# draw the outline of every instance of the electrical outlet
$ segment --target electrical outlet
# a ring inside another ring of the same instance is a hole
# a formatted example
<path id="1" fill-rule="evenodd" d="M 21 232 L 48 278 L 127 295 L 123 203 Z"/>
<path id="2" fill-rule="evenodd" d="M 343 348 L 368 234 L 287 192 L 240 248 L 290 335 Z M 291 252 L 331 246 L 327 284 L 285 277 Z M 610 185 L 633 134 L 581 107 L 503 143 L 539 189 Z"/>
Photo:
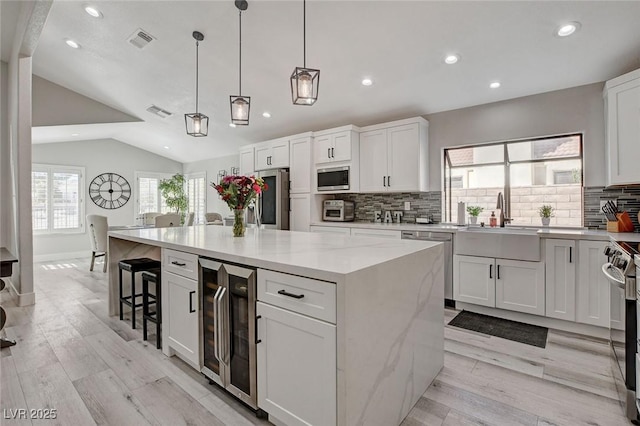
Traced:
<path id="1" fill-rule="evenodd" d="M 411 208 L 410 201 L 405 201 L 404 204 L 404 211 L 409 211 Z"/>

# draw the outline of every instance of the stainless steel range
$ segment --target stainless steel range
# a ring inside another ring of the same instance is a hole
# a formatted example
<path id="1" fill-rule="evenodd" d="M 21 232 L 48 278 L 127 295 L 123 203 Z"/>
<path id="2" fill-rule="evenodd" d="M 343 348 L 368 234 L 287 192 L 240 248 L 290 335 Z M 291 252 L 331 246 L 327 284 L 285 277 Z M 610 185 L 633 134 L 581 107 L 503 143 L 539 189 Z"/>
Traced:
<path id="1" fill-rule="evenodd" d="M 635 423 L 639 420 L 636 402 L 636 359 L 638 339 L 637 333 L 638 325 L 637 313 L 636 272 L 634 264 L 634 255 L 639 254 L 638 243 L 614 242 L 604 249 L 609 261 L 602 266 L 602 270 L 609 282 L 611 291 L 610 304 L 610 339 L 612 351 L 613 371 L 619 395 L 624 404 L 627 417 Z"/>

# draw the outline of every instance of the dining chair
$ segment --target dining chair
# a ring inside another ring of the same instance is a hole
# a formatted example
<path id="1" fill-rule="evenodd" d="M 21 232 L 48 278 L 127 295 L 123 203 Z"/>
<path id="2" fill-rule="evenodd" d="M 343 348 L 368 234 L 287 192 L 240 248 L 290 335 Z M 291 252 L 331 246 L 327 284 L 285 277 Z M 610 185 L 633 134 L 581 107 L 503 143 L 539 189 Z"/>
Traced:
<path id="1" fill-rule="evenodd" d="M 159 212 L 147 212 L 142 214 L 143 221 L 143 225 L 155 225 L 155 218 L 163 214 Z"/>
<path id="2" fill-rule="evenodd" d="M 91 243 L 92 255 L 91 260 L 90 271 L 93 271 L 96 257 L 104 257 L 103 272 L 107 272 L 108 254 L 107 250 L 108 244 L 108 240 L 107 236 L 108 228 L 107 216 L 95 215 L 91 214 L 86 216 L 87 223 L 89 228 L 89 235 Z"/>
<path id="3" fill-rule="evenodd" d="M 180 226 L 181 219 L 181 215 L 176 213 L 167 213 L 169 214 L 160 215 L 155 217 L 155 228 L 167 227 Z"/>
<path id="4" fill-rule="evenodd" d="M 210 212 L 212 213 L 205 213 L 205 221 L 208 223 L 219 221 L 222 222 L 223 219 L 221 214 L 214 212 Z"/>
<path id="5" fill-rule="evenodd" d="M 187 218 L 185 222 L 185 226 L 191 226 L 194 224 L 195 212 L 189 212 Z"/>

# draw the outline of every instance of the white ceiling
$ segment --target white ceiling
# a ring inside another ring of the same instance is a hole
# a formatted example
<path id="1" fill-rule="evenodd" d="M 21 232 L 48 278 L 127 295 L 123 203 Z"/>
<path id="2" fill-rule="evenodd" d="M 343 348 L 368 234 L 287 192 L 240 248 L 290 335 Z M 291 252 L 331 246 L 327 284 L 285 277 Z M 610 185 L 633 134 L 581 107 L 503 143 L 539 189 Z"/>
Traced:
<path id="1" fill-rule="evenodd" d="M 94 19 L 84 12 L 85 1 L 55 1 L 34 57 L 33 70 L 37 75 L 146 121 L 142 125 L 110 129 L 103 125 L 79 135 L 80 140 L 105 136 L 185 162 L 235 153 L 240 145 L 311 130 L 319 130 L 346 124 L 365 125 L 387 120 L 433 113 L 607 80 L 640 66 L 640 1 L 613 2 L 609 1 L 509 1 L 307 1 L 307 66 L 321 69 L 319 99 L 313 107 L 291 105 L 289 78 L 294 66 L 302 66 L 302 1 L 249 0 L 249 9 L 243 13 L 243 94 L 251 96 L 251 126 L 230 128 L 229 96 L 238 94 L 238 13 L 232 0 L 219 1 L 91 1 L 103 14 L 103 19 Z M 200 112 L 210 116 L 209 137 L 193 138 L 185 134 L 183 113 L 194 112 L 195 44 L 191 34 L 194 29 L 206 34 L 200 46 Z M 141 51 L 130 45 L 126 40 L 139 27 L 158 38 Z M 61 127 L 35 131 L 34 141 L 70 140 Z M 580 21 L 582 29 L 570 37 L 558 38 L 553 31 L 564 21 Z M 175 114 L 164 120 L 145 111 L 152 103 Z M 443 56 L 452 51 L 462 56 L 457 65 L 444 65 Z M 82 45 L 77 51 L 66 46 L 64 38 L 72 38 Z M 359 84 L 364 76 L 374 79 L 371 88 Z M 503 87 L 492 91 L 487 84 L 498 79 Z M 272 119 L 262 118 L 262 111 L 270 111 Z"/>

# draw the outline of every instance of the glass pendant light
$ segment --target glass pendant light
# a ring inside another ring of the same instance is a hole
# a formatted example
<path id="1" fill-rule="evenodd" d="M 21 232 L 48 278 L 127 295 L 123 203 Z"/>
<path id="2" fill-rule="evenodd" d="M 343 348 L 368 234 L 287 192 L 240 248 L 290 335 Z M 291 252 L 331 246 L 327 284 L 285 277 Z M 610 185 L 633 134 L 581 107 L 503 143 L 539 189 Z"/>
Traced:
<path id="1" fill-rule="evenodd" d="M 185 119 L 186 131 L 189 136 L 200 137 L 207 136 L 208 132 L 208 122 L 209 118 L 205 115 L 198 112 L 198 92 L 199 88 L 198 85 L 199 49 L 199 42 L 204 40 L 204 35 L 197 31 L 195 31 L 191 34 L 196 41 L 196 85 L 195 108 L 196 113 L 191 113 L 185 114 Z"/>
<path id="2" fill-rule="evenodd" d="M 235 96 L 230 96 L 231 116 L 231 123 L 237 125 L 249 125 L 250 101 L 250 96 L 241 96 L 241 76 L 242 62 L 241 58 L 242 48 L 242 29 L 241 22 L 242 12 L 248 8 L 248 2 L 245 0 L 236 0 L 235 4 L 239 11 L 239 95 Z"/>
<path id="3" fill-rule="evenodd" d="M 319 85 L 320 70 L 306 67 L 306 0 L 303 0 L 303 67 L 296 67 L 293 72 L 290 79 L 291 87 L 292 101 L 294 105 L 312 105 L 317 101 Z"/>

